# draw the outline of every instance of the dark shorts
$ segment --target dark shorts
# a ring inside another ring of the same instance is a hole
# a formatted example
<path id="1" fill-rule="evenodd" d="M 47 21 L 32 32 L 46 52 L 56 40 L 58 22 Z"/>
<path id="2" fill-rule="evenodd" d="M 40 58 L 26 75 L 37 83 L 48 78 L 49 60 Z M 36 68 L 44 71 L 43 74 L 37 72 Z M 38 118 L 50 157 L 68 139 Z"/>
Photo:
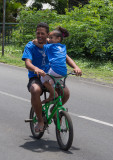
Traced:
<path id="1" fill-rule="evenodd" d="M 45 92 L 45 88 L 41 82 L 40 78 L 36 77 L 32 77 L 31 79 L 30 77 L 27 87 L 29 92 L 30 92 L 30 88 L 32 85 L 33 84 L 38 84 L 36 85 L 40 86 L 41 90 L 42 88 L 42 94 L 44 90 Z"/>
<path id="2" fill-rule="evenodd" d="M 42 90 L 41 96 L 43 93 L 44 92 L 48 92 L 48 91 L 44 86 L 41 81 L 39 77 L 32 77 L 31 79 L 30 77 L 27 87 L 29 92 L 30 92 L 30 88 L 32 85 L 33 84 L 37 84 L 39 87 L 40 85 L 40 87 Z M 61 79 L 60 84 L 63 85 L 63 81 Z M 63 86 L 63 88 L 67 87 L 65 86 L 67 85 Z"/>

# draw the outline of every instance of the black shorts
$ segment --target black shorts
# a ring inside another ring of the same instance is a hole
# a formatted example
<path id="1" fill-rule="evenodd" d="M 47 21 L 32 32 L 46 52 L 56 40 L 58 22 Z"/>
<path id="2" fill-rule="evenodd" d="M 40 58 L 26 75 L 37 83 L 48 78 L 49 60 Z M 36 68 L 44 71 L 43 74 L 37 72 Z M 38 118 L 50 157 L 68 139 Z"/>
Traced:
<path id="1" fill-rule="evenodd" d="M 39 85 L 42 90 L 42 93 L 41 96 L 43 93 L 44 90 L 45 92 L 45 88 L 41 82 L 40 78 L 36 77 L 32 77 L 33 78 L 30 78 L 27 86 L 29 93 L 30 91 L 30 87 L 33 86 L 31 85 L 35 83 L 35 84 Z"/>

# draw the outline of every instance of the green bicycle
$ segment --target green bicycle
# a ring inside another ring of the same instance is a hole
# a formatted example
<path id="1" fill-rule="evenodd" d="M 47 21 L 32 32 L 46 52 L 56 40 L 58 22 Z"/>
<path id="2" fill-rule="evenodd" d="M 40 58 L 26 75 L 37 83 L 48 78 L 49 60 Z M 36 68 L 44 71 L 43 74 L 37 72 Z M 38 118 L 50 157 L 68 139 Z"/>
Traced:
<path id="1" fill-rule="evenodd" d="M 56 78 L 51 75 L 46 74 L 49 76 L 50 76 L 54 83 L 54 89 L 56 89 L 57 87 L 58 93 L 58 97 L 52 101 L 45 103 L 42 107 L 42 114 L 44 121 L 44 130 L 43 132 L 35 132 L 35 126 L 37 125 L 38 121 L 38 120 L 35 113 L 33 109 L 33 107 L 31 107 L 29 119 L 24 121 L 26 122 L 30 122 L 30 126 L 31 132 L 34 138 L 40 139 L 44 134 L 44 132 L 54 120 L 56 131 L 56 135 L 57 141 L 61 149 L 66 151 L 71 147 L 73 140 L 73 135 L 74 137 L 73 130 L 73 126 L 72 121 L 68 112 L 67 109 L 62 106 L 62 99 L 63 95 L 61 94 L 61 90 L 63 91 L 64 86 L 65 88 L 65 83 L 67 76 L 71 74 L 74 75 L 76 74 L 71 72 L 64 77 L 60 78 Z M 46 99 L 46 95 L 47 89 L 46 91 L 45 89 L 44 94 L 45 99 Z M 56 118 L 54 118 L 55 116 L 56 114 Z"/>

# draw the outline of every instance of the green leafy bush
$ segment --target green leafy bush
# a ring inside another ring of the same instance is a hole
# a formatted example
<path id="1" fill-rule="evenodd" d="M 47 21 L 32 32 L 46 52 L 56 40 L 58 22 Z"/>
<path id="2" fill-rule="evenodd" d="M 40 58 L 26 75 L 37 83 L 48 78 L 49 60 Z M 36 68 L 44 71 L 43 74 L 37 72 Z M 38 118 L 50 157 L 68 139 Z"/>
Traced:
<path id="1" fill-rule="evenodd" d="M 55 29 L 59 25 L 65 28 L 70 32 L 70 36 L 66 39 L 65 38 L 64 42 L 67 46 L 68 54 L 74 57 L 77 56 L 81 57 L 81 56 L 90 58 L 103 59 L 112 59 L 113 61 L 113 4 L 111 0 L 90 0 L 88 4 L 83 6 L 76 7 L 70 12 L 69 13 L 67 9 L 65 15 L 60 15 L 55 11 L 48 10 L 40 11 L 30 10 L 26 9 L 22 9 L 18 18 L 19 24 L 19 30 L 14 32 L 13 35 L 16 37 L 17 41 L 20 39 L 21 44 L 25 45 L 28 41 L 34 39 L 35 35 L 36 27 L 39 22 L 45 22 L 49 24 L 51 30 Z M 19 33 L 20 31 L 21 29 L 21 33 Z"/>

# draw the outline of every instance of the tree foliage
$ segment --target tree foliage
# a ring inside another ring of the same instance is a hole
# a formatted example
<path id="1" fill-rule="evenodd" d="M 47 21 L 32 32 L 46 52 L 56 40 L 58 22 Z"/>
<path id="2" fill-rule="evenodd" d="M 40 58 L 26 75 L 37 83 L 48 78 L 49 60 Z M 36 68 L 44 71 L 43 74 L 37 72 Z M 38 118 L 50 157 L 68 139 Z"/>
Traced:
<path id="1" fill-rule="evenodd" d="M 29 0 L 15 0 L 17 3 L 26 4 L 28 1 Z"/>
<path id="2" fill-rule="evenodd" d="M 55 11 L 56 10 L 58 14 L 65 14 L 65 8 L 67 8 L 68 4 L 68 0 L 35 0 L 31 7 L 29 8 L 33 8 L 31 9 L 36 8 L 38 9 L 36 10 L 41 10 L 43 6 L 42 4 L 45 3 L 47 3 L 51 5 L 52 7 L 52 9 L 53 7 Z"/>
<path id="3" fill-rule="evenodd" d="M 38 1 L 36 0 L 35 1 L 29 8 L 31 9 L 35 9 L 34 8 L 38 10 L 41 10 L 43 7 L 42 2 L 39 0 Z"/>
<path id="4" fill-rule="evenodd" d="M 18 14 L 19 10 L 20 6 L 21 8 L 21 3 L 17 2 L 14 0 L 9 0 L 11 1 L 6 1 L 6 17 L 5 21 L 8 22 L 16 22 L 16 18 Z M 0 8 L 1 12 L 0 17 L 0 22 L 4 21 L 3 20 L 3 2 L 4 1 L 0 0 Z"/>
<path id="5" fill-rule="evenodd" d="M 68 0 L 68 2 L 71 9 L 73 6 L 77 6 L 78 7 L 80 5 L 84 6 L 86 4 L 90 1 L 88 0 Z"/>
<path id="6" fill-rule="evenodd" d="M 19 22 L 19 28 L 20 26 L 22 32 L 20 34 L 19 30 L 12 34 L 22 41 L 20 42 L 24 44 L 26 43 L 34 38 L 35 38 L 35 34 L 37 23 L 41 22 L 41 21 L 45 22 L 49 24 L 51 30 L 55 29 L 59 25 L 67 29 L 70 33 L 70 34 L 69 38 L 65 39 L 64 43 L 66 44 L 68 50 L 68 54 L 69 54 L 74 57 L 77 56 L 83 56 L 91 58 L 112 59 L 113 61 L 113 2 L 110 0 L 90 0 L 88 4 L 83 6 L 75 7 L 70 13 L 67 9 L 66 14 L 67 15 L 61 15 L 59 14 L 55 11 L 48 10 L 42 11 L 36 11 L 25 9 L 22 10 L 18 18 Z"/>
<path id="7" fill-rule="evenodd" d="M 42 9 L 42 3 L 47 3 L 51 5 L 57 12 L 59 14 L 65 14 L 65 8 L 71 8 L 72 10 L 73 6 L 77 6 L 82 5 L 82 6 L 88 3 L 90 1 L 88 0 L 35 0 L 32 6 L 32 10 L 34 7 L 38 9 L 36 10 Z"/>

